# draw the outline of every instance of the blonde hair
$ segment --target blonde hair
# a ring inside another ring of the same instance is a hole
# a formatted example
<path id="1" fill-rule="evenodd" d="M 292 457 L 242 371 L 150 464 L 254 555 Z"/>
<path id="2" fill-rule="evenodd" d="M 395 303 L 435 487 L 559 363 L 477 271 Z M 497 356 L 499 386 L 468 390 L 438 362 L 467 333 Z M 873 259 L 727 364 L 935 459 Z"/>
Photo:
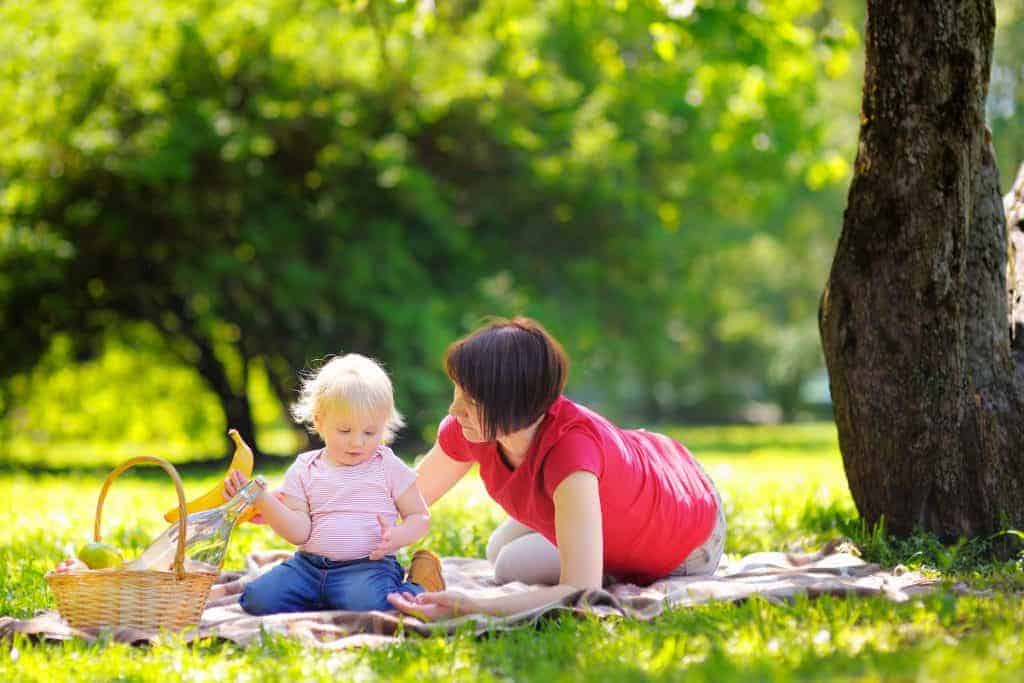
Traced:
<path id="1" fill-rule="evenodd" d="M 366 414 L 388 411 L 389 415 L 384 430 L 383 441 L 388 444 L 404 424 L 404 419 L 395 407 L 392 384 L 384 369 L 374 360 L 359 354 L 352 353 L 331 358 L 317 371 L 303 377 L 298 401 L 291 406 L 291 414 L 297 423 L 306 425 L 309 431 L 316 433 L 315 417 L 331 408 L 340 408 Z"/>

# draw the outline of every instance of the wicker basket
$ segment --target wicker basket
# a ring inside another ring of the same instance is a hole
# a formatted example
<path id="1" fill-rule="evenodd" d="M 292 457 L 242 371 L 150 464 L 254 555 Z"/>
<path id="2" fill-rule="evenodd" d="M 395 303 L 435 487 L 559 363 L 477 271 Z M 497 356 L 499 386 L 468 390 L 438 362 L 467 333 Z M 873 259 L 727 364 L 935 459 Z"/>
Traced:
<path id="1" fill-rule="evenodd" d="M 94 530 L 95 541 L 101 541 L 100 524 L 103 503 L 109 486 L 125 470 L 138 464 L 154 464 L 163 468 L 173 480 L 178 498 L 180 531 L 172 571 L 106 569 L 73 571 L 61 573 L 50 571 L 45 577 L 54 593 L 60 615 L 74 628 L 117 627 L 180 630 L 198 623 L 213 583 L 218 576 L 217 572 L 185 572 L 184 565 L 186 508 L 182 483 L 174 467 L 163 459 L 151 456 L 141 456 L 127 460 L 110 473 L 102 486 L 97 505 Z"/>

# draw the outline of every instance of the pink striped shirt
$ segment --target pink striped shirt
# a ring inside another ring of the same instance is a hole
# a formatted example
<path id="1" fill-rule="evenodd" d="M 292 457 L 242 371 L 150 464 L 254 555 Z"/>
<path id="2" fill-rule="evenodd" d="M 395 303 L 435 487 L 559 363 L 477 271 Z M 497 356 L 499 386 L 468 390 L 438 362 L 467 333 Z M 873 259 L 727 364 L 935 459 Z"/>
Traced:
<path id="1" fill-rule="evenodd" d="M 327 460 L 325 449 L 300 453 L 287 472 L 281 490 L 285 494 L 304 500 L 308 506 L 312 524 L 310 538 L 298 549 L 336 560 L 349 560 L 367 557 L 380 541 L 381 531 L 377 518 L 378 513 L 393 527 L 399 515 L 395 502 L 416 480 L 417 474 L 394 454 L 389 447 L 382 445 L 372 457 L 357 465 L 335 465 Z"/>

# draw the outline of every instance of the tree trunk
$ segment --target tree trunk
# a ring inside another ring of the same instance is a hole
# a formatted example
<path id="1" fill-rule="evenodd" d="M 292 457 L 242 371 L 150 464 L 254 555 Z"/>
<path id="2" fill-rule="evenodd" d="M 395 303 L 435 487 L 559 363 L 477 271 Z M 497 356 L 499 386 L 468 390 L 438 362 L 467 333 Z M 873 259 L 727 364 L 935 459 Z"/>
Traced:
<path id="1" fill-rule="evenodd" d="M 872 525 L 884 517 L 888 530 L 902 536 L 920 528 L 946 538 L 981 535 L 1024 522 L 1024 381 L 1018 377 L 1011 355 L 1006 288 L 1006 220 L 999 194 L 998 173 L 984 115 L 995 23 L 993 0 L 948 0 L 924 3 L 869 0 L 865 75 L 859 147 L 841 235 L 820 310 L 820 327 L 846 474 L 860 515 Z"/>
<path id="2" fill-rule="evenodd" d="M 217 396 L 225 416 L 227 429 L 236 429 L 255 452 L 256 448 L 256 429 L 247 392 L 247 371 L 243 371 L 243 379 L 241 388 L 237 390 L 233 388 L 223 364 L 217 358 L 211 345 L 197 344 L 201 355 L 196 365 L 197 370 Z M 232 441 L 224 440 L 225 450 L 230 454 L 235 450 Z"/>
<path id="3" fill-rule="evenodd" d="M 242 363 L 241 374 L 237 388 L 233 385 L 227 369 L 215 352 L 213 341 L 204 333 L 200 324 L 190 312 L 185 302 L 180 296 L 171 295 L 159 305 L 154 306 L 148 318 L 152 324 L 170 339 L 177 338 L 191 345 L 189 353 L 177 352 L 183 362 L 193 364 L 196 370 L 216 395 L 224 413 L 227 429 L 235 428 L 256 451 L 256 429 L 248 397 L 248 367 L 249 359 L 245 348 L 241 346 L 237 349 Z M 233 443 L 225 438 L 224 445 L 226 454 L 231 454 L 234 449 Z M 173 325 L 168 324 L 166 315 L 172 315 L 175 321 Z"/>

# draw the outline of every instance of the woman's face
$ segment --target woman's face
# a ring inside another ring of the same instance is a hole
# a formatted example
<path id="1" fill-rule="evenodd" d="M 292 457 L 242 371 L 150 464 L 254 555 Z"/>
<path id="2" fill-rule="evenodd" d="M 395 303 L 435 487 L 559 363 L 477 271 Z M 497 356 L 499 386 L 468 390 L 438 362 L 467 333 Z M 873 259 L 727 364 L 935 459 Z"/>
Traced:
<path id="1" fill-rule="evenodd" d="M 453 399 L 448 412 L 459 422 L 466 440 L 473 443 L 483 443 L 489 441 L 484 437 L 480 419 L 480 410 L 478 404 L 474 401 L 456 384 L 454 388 Z"/>

